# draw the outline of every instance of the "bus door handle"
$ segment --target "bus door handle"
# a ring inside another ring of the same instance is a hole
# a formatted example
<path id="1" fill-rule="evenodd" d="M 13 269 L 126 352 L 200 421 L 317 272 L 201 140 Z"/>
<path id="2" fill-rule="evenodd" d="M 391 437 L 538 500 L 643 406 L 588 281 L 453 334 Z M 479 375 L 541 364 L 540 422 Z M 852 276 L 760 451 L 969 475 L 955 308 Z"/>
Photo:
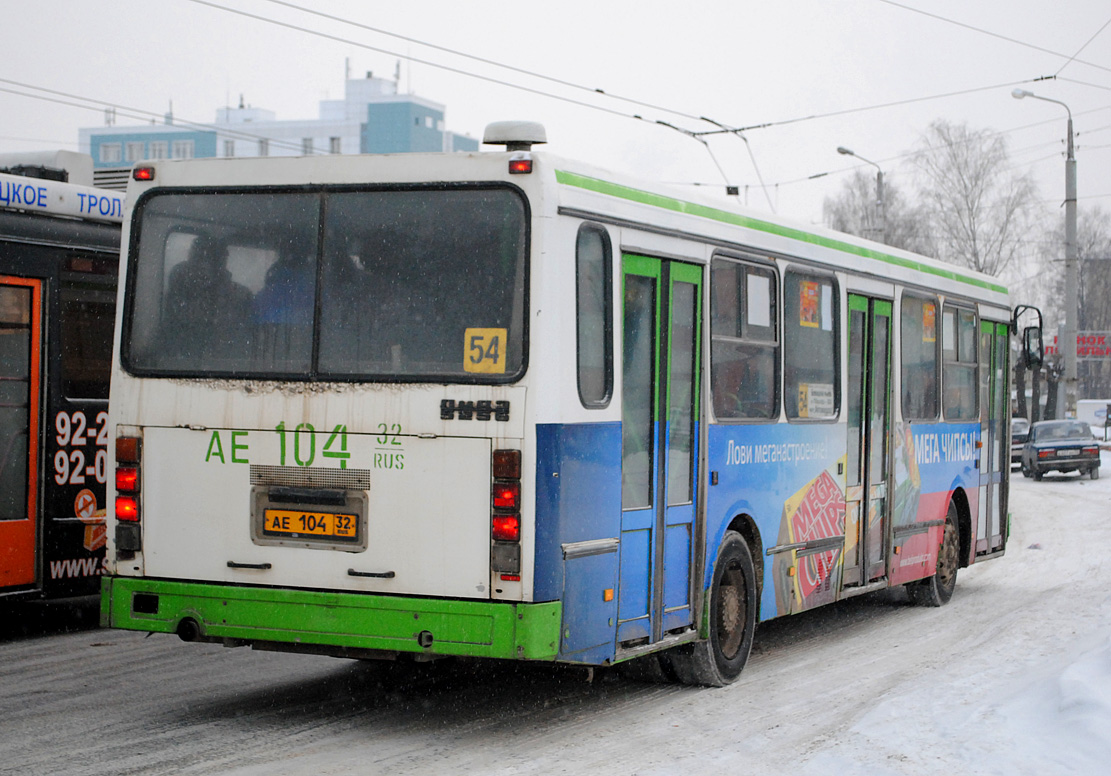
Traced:
<path id="1" fill-rule="evenodd" d="M 234 561 L 227 561 L 227 568 L 238 569 L 268 570 L 272 568 L 272 563 L 241 563 Z"/>

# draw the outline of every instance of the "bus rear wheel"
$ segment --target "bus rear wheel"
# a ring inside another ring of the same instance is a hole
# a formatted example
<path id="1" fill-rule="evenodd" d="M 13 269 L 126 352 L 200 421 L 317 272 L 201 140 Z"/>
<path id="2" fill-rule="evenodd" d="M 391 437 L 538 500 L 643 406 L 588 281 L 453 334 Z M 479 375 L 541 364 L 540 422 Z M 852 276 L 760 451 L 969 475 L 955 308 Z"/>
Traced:
<path id="1" fill-rule="evenodd" d="M 955 505 L 950 501 L 945 523 L 943 538 L 939 550 L 935 574 L 931 577 L 908 584 L 907 588 L 913 603 L 924 606 L 939 607 L 949 602 L 955 589 L 959 564 L 959 533 L 957 527 L 957 515 Z"/>
<path id="2" fill-rule="evenodd" d="M 740 534 L 729 530 L 724 537 L 714 569 L 709 604 L 709 639 L 677 647 L 665 653 L 665 658 L 678 679 L 684 684 L 721 687 L 731 683 L 739 677 L 750 653 L 756 624 L 757 592 L 753 562 L 748 546 Z"/>

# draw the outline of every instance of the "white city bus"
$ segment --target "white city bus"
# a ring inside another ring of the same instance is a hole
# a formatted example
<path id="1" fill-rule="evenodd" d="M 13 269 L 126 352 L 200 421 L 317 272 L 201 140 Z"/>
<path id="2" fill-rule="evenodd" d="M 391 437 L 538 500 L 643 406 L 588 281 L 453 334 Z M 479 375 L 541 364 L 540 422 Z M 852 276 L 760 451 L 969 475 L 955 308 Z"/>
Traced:
<path id="1" fill-rule="evenodd" d="M 128 197 L 126 252 L 110 405 L 115 483 L 101 618 L 106 625 L 237 645 L 365 658 L 473 656 L 607 665 L 653 654 L 685 682 L 718 685 L 735 680 L 746 662 L 756 622 L 899 584 L 920 602 L 939 606 L 952 596 L 958 568 L 1003 553 L 1006 544 L 1008 295 L 995 279 L 844 235 L 749 214 L 534 151 L 543 127 L 512 122 L 490 126 L 486 141 L 507 146 L 498 152 L 159 162 L 136 169 Z"/>

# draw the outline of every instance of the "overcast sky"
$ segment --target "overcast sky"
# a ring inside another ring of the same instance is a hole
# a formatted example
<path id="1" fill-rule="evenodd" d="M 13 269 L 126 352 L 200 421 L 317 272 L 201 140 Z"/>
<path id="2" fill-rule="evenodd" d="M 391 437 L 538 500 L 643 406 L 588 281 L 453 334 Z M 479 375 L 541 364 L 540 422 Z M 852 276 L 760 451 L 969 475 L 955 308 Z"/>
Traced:
<path id="1" fill-rule="evenodd" d="M 840 144 L 880 164 L 895 186 L 913 173 L 907 155 L 931 121 L 939 118 L 1005 132 L 1017 167 L 1034 172 L 1051 218 L 1062 212 L 1066 115 L 1059 105 L 1010 97 L 1016 85 L 1067 103 L 1076 120 L 1080 205 L 1111 209 L 1111 26 L 1108 0 L 687 0 L 564 0 L 560 3 L 435 1 L 274 0 L 0 0 L 6 30 L 0 64 L 0 152 L 77 147 L 78 128 L 104 124 L 103 109 L 57 104 L 42 97 L 89 105 L 86 99 L 119 105 L 117 124 L 139 123 L 127 108 L 163 114 L 172 103 L 176 117 L 211 122 L 218 107 L 239 102 L 276 111 L 278 119 L 316 118 L 319 100 L 342 98 L 345 72 L 393 76 L 401 57 L 401 89 L 443 103 L 449 129 L 479 137 L 488 121 L 522 117 L 544 123 L 552 152 L 654 180 L 719 185 L 724 179 L 702 144 L 656 123 L 659 119 L 693 131 L 709 129 L 701 115 L 735 127 L 774 124 L 746 132 L 755 166 L 740 138 L 726 135 L 709 141 L 722 169 L 750 206 L 809 222 L 820 222 L 822 197 L 836 192 L 857 161 L 835 153 Z M 569 83 L 565 86 L 426 47 L 421 41 Z M 410 41 L 297 11 L 292 3 L 414 40 Z M 325 33 L 330 39 L 223 10 L 217 6 Z M 429 62 L 533 89 L 525 91 L 445 70 Z M 608 99 L 576 87 L 589 87 L 637 102 Z"/>

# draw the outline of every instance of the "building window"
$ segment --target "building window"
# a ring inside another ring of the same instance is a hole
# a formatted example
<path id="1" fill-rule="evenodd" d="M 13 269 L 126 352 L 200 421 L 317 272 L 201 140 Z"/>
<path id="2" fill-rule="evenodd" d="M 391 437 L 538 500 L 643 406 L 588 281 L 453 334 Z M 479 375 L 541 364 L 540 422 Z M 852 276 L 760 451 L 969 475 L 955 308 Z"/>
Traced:
<path id="1" fill-rule="evenodd" d="M 303 155 L 312 155 L 314 152 L 314 145 L 313 138 L 307 137 L 302 139 L 302 151 Z"/>
<path id="2" fill-rule="evenodd" d="M 426 128 L 433 128 L 433 118 L 430 116 L 424 116 L 424 124 Z"/>
<path id="3" fill-rule="evenodd" d="M 177 159 L 191 159 L 194 155 L 194 141 L 190 140 L 175 140 L 172 144 L 172 158 Z"/>
<path id="4" fill-rule="evenodd" d="M 342 153 L 341 148 L 341 137 L 330 137 L 329 142 L 329 152 L 332 154 L 338 154 Z"/>
<path id="5" fill-rule="evenodd" d="M 144 157 L 144 142 L 127 142 L 125 148 L 125 159 L 128 163 L 132 163 L 142 161 Z"/>
<path id="6" fill-rule="evenodd" d="M 601 227 L 585 224 L 579 230 L 576 245 L 577 370 L 580 400 L 585 407 L 604 407 L 608 405 L 612 394 L 613 373 L 612 326 L 612 293 L 611 250 L 607 232 Z"/>
<path id="7" fill-rule="evenodd" d="M 153 160 L 164 159 L 168 157 L 168 145 L 166 141 L 152 141 L 149 145 L 149 158 Z"/>
<path id="8" fill-rule="evenodd" d="M 831 278 L 799 272 L 787 272 L 784 281 L 784 400 L 788 419 L 831 419 L 837 416 L 839 408 L 839 314 L 837 308 L 837 288 Z"/>
<path id="9" fill-rule="evenodd" d="M 900 374 L 903 416 L 905 420 L 936 420 L 938 413 L 938 361 L 936 327 L 937 303 L 935 299 L 904 296 L 901 302 L 900 316 L 901 360 Z"/>
<path id="10" fill-rule="evenodd" d="M 258 156 L 265 157 L 269 155 L 269 139 L 263 138 L 258 140 Z"/>
<path id="11" fill-rule="evenodd" d="M 779 416 L 777 392 L 779 369 L 779 354 L 776 276 L 774 268 L 715 257 L 711 266 L 711 378 L 714 413 L 717 418 L 726 420 L 773 419 Z"/>
<path id="12" fill-rule="evenodd" d="M 946 305 L 943 314 L 943 410 L 947 420 L 968 421 L 977 419 L 979 415 L 977 405 L 978 363 L 977 352 L 976 315 L 972 310 L 954 308 Z"/>
<path id="13" fill-rule="evenodd" d="M 105 163 L 120 163 L 122 158 L 122 147 L 120 143 L 102 143 L 99 147 L 99 154 L 100 162 Z"/>
<path id="14" fill-rule="evenodd" d="M 229 158 L 235 156 L 235 141 L 229 139 L 224 141 L 224 156 Z"/>

